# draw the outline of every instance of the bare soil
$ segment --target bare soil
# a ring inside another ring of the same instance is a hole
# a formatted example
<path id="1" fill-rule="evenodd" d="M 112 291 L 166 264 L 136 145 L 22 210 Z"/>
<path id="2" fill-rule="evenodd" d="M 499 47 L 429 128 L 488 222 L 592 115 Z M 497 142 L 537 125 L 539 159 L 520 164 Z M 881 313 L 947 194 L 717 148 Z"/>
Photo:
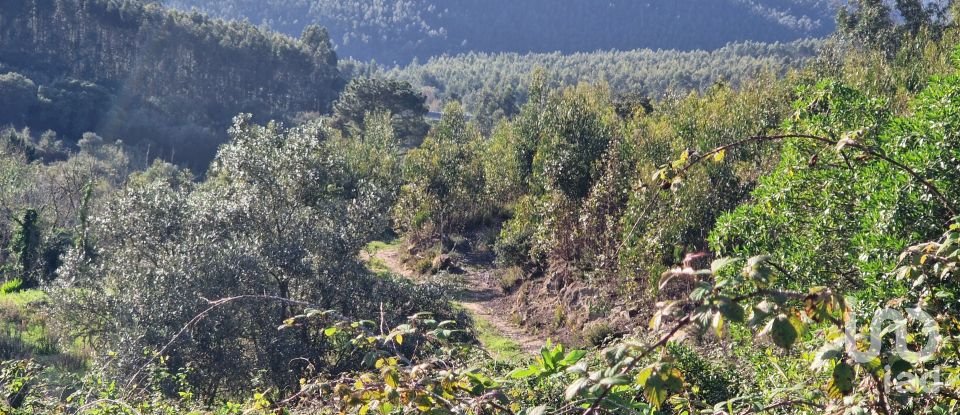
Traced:
<path id="1" fill-rule="evenodd" d="M 482 255 L 466 255 L 451 275 L 458 288 L 454 294 L 454 299 L 473 315 L 486 321 L 503 337 L 517 343 L 524 352 L 530 354 L 537 354 L 544 343 L 540 338 L 531 335 L 512 321 L 511 304 L 514 300 L 500 288 L 496 278 L 492 258 Z M 376 252 L 371 256 L 378 259 L 394 273 L 412 279 L 416 278 L 415 272 L 405 266 L 400 246 L 390 246 Z"/>

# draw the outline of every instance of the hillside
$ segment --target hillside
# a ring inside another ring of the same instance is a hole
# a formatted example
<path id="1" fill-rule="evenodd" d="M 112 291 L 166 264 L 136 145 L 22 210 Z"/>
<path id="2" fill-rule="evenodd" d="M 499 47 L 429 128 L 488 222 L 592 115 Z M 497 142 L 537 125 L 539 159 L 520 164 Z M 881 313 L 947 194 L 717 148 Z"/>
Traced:
<path id="1" fill-rule="evenodd" d="M 317 23 L 328 28 L 341 56 L 387 63 L 405 64 L 415 58 L 422 60 L 436 55 L 469 52 L 555 52 L 569 53 L 609 49 L 628 50 L 641 48 L 690 50 L 719 48 L 730 42 L 751 40 L 768 42 L 793 40 L 805 37 L 818 37 L 831 33 L 834 27 L 835 10 L 830 0 L 698 0 L 678 2 L 670 1 L 614 1 L 568 0 L 560 8 L 554 1 L 466 0 L 452 4 L 431 0 L 402 0 L 370 1 L 344 0 L 211 0 L 166 0 L 167 5 L 187 10 L 195 8 L 223 17 L 248 19 L 254 23 L 264 23 L 277 30 L 296 35 L 308 24 Z"/>
<path id="2" fill-rule="evenodd" d="M 5 0 L 0 3 L 0 93 L 6 107 L 0 123 L 42 131 L 51 129 L 70 144 L 89 131 L 152 149 L 145 150 L 202 168 L 209 162 L 217 145 L 223 142 L 232 118 L 239 112 L 255 112 L 258 120 L 283 119 L 302 111 L 326 111 L 344 83 L 336 67 L 336 57 L 323 31 L 314 27 L 299 40 L 247 24 L 213 19 L 194 13 L 183 13 L 132 0 Z"/>
<path id="3" fill-rule="evenodd" d="M 373 68 L 348 59 L 340 64 L 346 73 L 370 71 L 380 75 L 403 80 L 421 88 L 433 99 L 431 103 L 436 111 L 443 102 L 459 99 L 471 112 L 482 116 L 504 106 L 505 101 L 520 103 L 526 101 L 529 76 L 539 67 L 545 70 L 554 85 L 575 85 L 580 82 L 606 82 L 617 95 L 635 95 L 652 98 L 703 90 L 719 82 L 737 85 L 762 73 L 782 74 L 789 69 L 798 68 L 817 53 L 823 41 L 806 39 L 787 43 L 771 43 L 749 42 L 730 44 L 713 51 L 642 50 L 620 51 L 605 51 L 571 54 L 472 53 L 431 58 L 425 62 L 390 68 Z"/>
<path id="4" fill-rule="evenodd" d="M 120 0 L 0 0 L 0 415 L 690 415 L 694 414 L 845 415 L 960 414 L 960 25 L 960 3 L 923 0 L 858 0 L 838 13 L 836 34 L 787 42 L 734 42 L 715 50 L 639 49 L 571 53 L 471 52 L 397 65 L 338 58 L 326 29 L 311 24 L 296 38 L 259 26 L 166 9 L 155 2 Z M 717 0 L 706 12 L 735 13 L 760 4 Z M 394 11 L 399 20 L 408 6 L 424 17 L 439 13 L 431 4 L 410 0 Z M 534 22 L 591 9 L 548 12 L 524 8 L 525 21 Z M 701 20 L 663 23 L 675 31 Z"/>

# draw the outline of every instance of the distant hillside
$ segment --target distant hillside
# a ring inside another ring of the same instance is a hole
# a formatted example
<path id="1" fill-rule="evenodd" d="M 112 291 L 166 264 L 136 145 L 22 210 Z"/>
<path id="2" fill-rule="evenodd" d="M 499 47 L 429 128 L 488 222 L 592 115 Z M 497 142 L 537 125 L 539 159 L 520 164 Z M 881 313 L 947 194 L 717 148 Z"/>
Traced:
<path id="1" fill-rule="evenodd" d="M 453 2 L 428 0 L 165 0 L 168 5 L 184 9 L 198 8 L 218 16 L 249 19 L 252 23 L 264 23 L 277 30 L 296 35 L 309 23 L 318 23 L 328 28 L 340 55 L 364 60 L 375 59 L 380 62 L 405 64 L 414 58 L 425 59 L 432 56 L 468 52 L 561 52 L 566 53 L 613 49 L 628 50 L 641 48 L 686 50 L 719 48 L 728 43 L 747 40 L 769 42 L 794 40 L 807 37 L 818 37 L 831 33 L 834 28 L 836 0 L 644 0 L 597 0 L 460 0 Z"/>
<path id="2" fill-rule="evenodd" d="M 730 44 L 713 51 L 640 50 L 561 54 L 472 53 L 431 58 L 425 62 L 390 68 L 377 67 L 351 60 L 341 61 L 341 68 L 347 76 L 363 76 L 378 75 L 404 80 L 423 89 L 431 99 L 431 108 L 438 111 L 444 102 L 454 99 L 462 101 L 468 110 L 482 116 L 485 111 L 525 102 L 530 74 L 537 68 L 543 68 L 553 84 L 575 85 L 580 82 L 607 82 L 615 94 L 655 98 L 668 93 L 685 93 L 692 90 L 703 90 L 720 81 L 736 85 L 763 72 L 781 74 L 791 68 L 797 68 L 815 55 L 824 41 L 807 39 L 786 43 L 771 43 L 749 42 Z"/>
<path id="3" fill-rule="evenodd" d="M 69 142 L 78 140 L 82 133 L 89 131 L 151 149 L 152 154 L 161 154 L 195 166 L 206 166 L 237 112 L 253 112 L 259 119 L 284 118 L 304 111 L 326 111 L 344 84 L 336 65 L 337 58 L 325 32 L 314 25 L 300 40 L 245 23 L 221 21 L 195 13 L 185 13 L 134 0 L 0 0 L 0 107 L 0 127 L 7 124 L 42 131 L 51 129 Z"/>

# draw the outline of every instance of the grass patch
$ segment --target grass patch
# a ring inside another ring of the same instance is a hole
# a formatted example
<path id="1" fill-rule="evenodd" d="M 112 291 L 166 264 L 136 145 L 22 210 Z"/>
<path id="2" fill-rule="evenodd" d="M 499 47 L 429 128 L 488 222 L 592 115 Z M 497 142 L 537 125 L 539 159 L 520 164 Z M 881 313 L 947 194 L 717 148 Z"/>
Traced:
<path id="1" fill-rule="evenodd" d="M 367 253 L 366 266 L 371 272 L 380 276 L 389 276 L 393 274 L 393 272 L 382 259 L 378 258 L 375 256 L 378 252 L 389 249 L 398 250 L 402 247 L 402 241 L 399 237 L 389 241 L 373 241 L 367 244 L 364 250 Z"/>
<path id="2" fill-rule="evenodd" d="M 7 309 L 5 308 L 15 307 L 22 310 L 22 309 L 31 304 L 40 303 L 47 299 L 47 295 L 42 290 L 34 289 L 30 289 L 7 293 L 0 293 L 0 308 Z"/>
<path id="3" fill-rule="evenodd" d="M 396 249 L 401 247 L 402 243 L 402 239 L 396 238 L 390 241 L 373 241 L 367 244 L 364 250 L 371 255 L 373 255 L 382 250 L 387 249 Z"/>
<path id="4" fill-rule="evenodd" d="M 369 270 L 375 274 L 382 277 L 391 275 L 392 271 L 386 264 L 386 263 L 379 258 L 372 257 L 367 261 L 366 265 Z"/>
<path id="5" fill-rule="evenodd" d="M 474 330 L 477 338 L 488 353 L 496 360 L 518 363 L 523 361 L 525 354 L 520 345 L 514 341 L 501 335 L 497 329 L 487 320 L 477 315 L 473 315 L 474 323 Z"/>
<path id="6" fill-rule="evenodd" d="M 82 371 L 92 356 L 92 350 L 77 342 L 66 347 L 71 350 L 61 350 L 59 343 L 60 338 L 48 325 L 48 315 L 44 307 L 49 297 L 42 290 L 30 289 L 0 295 L 0 360 L 33 358 L 62 372 L 71 372 L 76 373 Z"/>

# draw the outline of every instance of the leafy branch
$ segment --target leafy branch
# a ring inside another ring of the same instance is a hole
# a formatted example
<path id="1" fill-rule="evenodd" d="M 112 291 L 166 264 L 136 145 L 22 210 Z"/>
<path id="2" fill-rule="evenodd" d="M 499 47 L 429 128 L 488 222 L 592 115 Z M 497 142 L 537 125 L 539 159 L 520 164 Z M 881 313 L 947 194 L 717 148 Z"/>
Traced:
<path id="1" fill-rule="evenodd" d="M 929 180 L 925 178 L 912 168 L 876 150 L 856 141 L 851 133 L 838 140 L 832 139 L 810 134 L 782 134 L 778 135 L 761 135 L 745 138 L 736 142 L 721 146 L 702 154 L 696 155 L 689 159 L 685 165 L 676 174 L 680 177 L 693 167 L 708 159 L 722 160 L 728 150 L 737 148 L 748 144 L 760 142 L 775 142 L 790 139 L 808 139 L 818 143 L 833 147 L 839 152 L 848 147 L 857 149 L 872 157 L 882 160 L 911 176 L 915 180 L 924 186 L 952 216 L 958 216 L 958 210 L 942 192 Z"/>

